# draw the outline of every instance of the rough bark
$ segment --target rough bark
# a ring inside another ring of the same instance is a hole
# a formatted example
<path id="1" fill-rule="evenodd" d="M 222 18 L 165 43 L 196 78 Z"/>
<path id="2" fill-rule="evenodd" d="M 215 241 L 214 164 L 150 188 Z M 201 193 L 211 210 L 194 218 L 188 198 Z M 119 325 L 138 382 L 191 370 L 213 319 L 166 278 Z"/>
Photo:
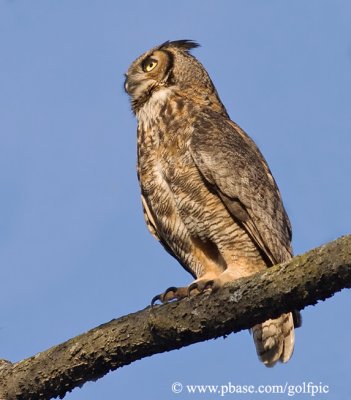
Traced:
<path id="1" fill-rule="evenodd" d="M 110 371 L 131 363 L 144 357 L 178 348 L 252 327 L 255 324 L 293 309 L 301 309 L 325 299 L 344 288 L 351 288 L 351 234 L 297 257 L 286 263 L 273 267 L 262 273 L 234 282 L 216 293 L 199 295 L 177 302 L 145 309 L 111 321 L 32 357 L 13 364 L 0 359 L 0 399 L 12 400 L 17 399 L 50 399 L 58 396 L 62 397 L 69 391 L 85 382 L 100 378 Z"/>

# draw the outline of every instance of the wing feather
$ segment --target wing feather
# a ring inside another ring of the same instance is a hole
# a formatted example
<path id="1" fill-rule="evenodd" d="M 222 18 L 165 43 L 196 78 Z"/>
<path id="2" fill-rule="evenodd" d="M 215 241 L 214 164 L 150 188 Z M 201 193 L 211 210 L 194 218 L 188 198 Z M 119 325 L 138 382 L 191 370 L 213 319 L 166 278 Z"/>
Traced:
<path id="1" fill-rule="evenodd" d="M 205 180 L 217 193 L 236 222 L 242 225 L 265 257 L 267 261 L 271 265 L 285 261 L 291 257 L 291 225 L 283 204 L 277 185 L 263 156 L 251 138 L 233 122 L 210 110 L 202 113 L 195 123 L 190 145 L 190 152 L 197 167 Z"/>

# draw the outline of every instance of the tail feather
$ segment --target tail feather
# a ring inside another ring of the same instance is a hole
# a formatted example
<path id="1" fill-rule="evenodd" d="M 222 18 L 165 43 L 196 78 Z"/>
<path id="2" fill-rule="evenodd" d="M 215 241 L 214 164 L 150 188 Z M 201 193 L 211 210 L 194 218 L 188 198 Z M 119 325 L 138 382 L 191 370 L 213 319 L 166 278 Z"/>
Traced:
<path id="1" fill-rule="evenodd" d="M 291 358 L 294 348 L 294 323 L 292 313 L 284 314 L 275 319 L 270 319 L 260 324 L 255 325 L 252 329 L 253 338 L 255 343 L 257 353 L 260 360 L 268 367 L 272 367 L 279 361 L 285 363 Z"/>

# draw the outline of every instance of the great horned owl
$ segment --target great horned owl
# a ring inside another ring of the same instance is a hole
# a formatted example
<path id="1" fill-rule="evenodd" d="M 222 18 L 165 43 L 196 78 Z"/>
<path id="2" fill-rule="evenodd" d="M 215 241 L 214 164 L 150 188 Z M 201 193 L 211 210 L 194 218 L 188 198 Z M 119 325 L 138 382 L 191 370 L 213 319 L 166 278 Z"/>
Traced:
<path id="1" fill-rule="evenodd" d="M 130 95 L 132 109 L 138 120 L 138 175 L 145 218 L 150 232 L 165 248 L 195 279 L 189 287 L 171 288 L 155 298 L 164 302 L 207 290 L 215 289 L 230 281 L 245 277 L 291 258 L 291 226 L 275 181 L 263 156 L 251 138 L 237 125 L 231 121 L 208 74 L 200 62 L 189 53 L 191 49 L 199 46 L 196 42 L 188 40 L 166 42 L 146 52 L 132 63 L 126 75 L 125 90 Z M 294 343 L 294 326 L 292 313 L 288 313 L 252 327 L 252 332 L 259 358 L 267 366 L 272 366 L 278 361 L 287 362 L 293 353 Z"/>

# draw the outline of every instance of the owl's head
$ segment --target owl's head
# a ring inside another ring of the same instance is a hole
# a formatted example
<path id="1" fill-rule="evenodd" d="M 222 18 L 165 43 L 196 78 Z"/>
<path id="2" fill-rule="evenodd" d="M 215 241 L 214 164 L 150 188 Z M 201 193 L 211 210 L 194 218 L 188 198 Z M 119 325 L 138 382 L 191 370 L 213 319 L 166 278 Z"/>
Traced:
<path id="1" fill-rule="evenodd" d="M 223 107 L 219 99 L 215 88 L 206 70 L 196 58 L 190 54 L 190 50 L 199 46 L 199 44 L 191 40 L 180 40 L 176 41 L 168 41 L 144 53 L 133 62 L 125 75 L 126 76 L 124 88 L 131 98 L 132 109 L 136 113 L 156 93 L 165 88 L 171 89 L 179 95 L 189 98 L 196 98 L 197 102 L 202 102 L 210 104 L 217 103 Z"/>

